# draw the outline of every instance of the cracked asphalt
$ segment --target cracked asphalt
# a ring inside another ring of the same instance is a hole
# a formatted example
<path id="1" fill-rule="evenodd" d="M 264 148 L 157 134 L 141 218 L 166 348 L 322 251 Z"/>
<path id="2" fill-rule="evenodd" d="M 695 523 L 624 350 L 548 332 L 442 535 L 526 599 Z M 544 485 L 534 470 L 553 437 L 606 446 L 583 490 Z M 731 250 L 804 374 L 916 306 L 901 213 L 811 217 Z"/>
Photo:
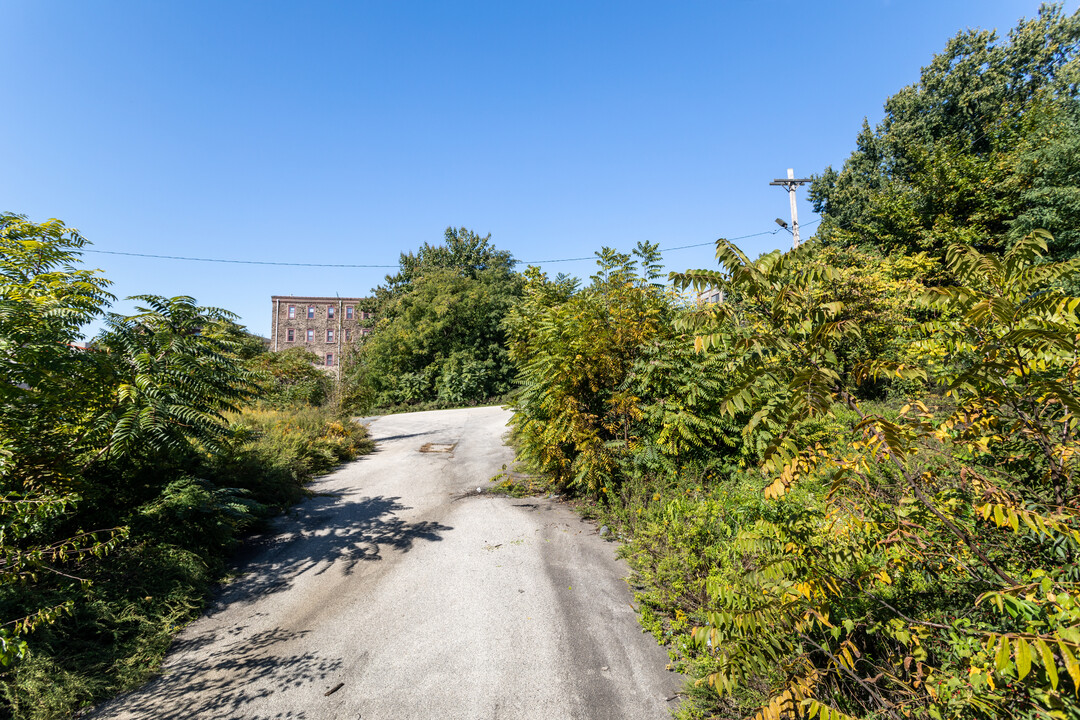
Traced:
<path id="1" fill-rule="evenodd" d="M 178 635 L 156 680 L 95 710 L 93 718 L 220 718 L 312 720 L 578 718 L 624 720 L 667 717 L 683 679 L 665 670 L 667 655 L 638 625 L 626 581 L 627 567 L 615 558 L 615 545 L 600 538 L 595 527 L 555 501 L 491 496 L 489 479 L 513 458 L 503 441 L 510 412 L 496 407 L 388 415 L 370 422 L 376 451 L 318 480 L 312 487 L 316 494 L 276 522 L 272 531 L 252 541 L 242 554 L 239 577 L 222 588 L 203 616 Z"/>

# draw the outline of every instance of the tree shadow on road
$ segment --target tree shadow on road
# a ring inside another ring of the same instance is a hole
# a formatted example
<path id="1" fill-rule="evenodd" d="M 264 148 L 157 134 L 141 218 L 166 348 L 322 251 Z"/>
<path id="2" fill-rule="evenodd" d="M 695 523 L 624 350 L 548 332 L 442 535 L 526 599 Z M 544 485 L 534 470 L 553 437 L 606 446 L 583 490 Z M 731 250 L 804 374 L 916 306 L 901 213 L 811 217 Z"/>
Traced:
<path id="1" fill-rule="evenodd" d="M 404 439 L 426 436 L 435 434 L 437 431 L 424 431 L 420 432 L 385 436 L 370 436 L 376 443 L 376 449 L 378 449 L 378 443 L 387 442 Z"/>
<path id="2" fill-rule="evenodd" d="M 174 646 L 173 660 L 167 664 L 163 675 L 134 693 L 117 698 L 98 709 L 90 718 L 105 718 L 118 716 L 164 720 L 188 720 L 192 718 L 254 719 L 252 702 L 266 708 L 265 698 L 315 683 L 329 684 L 343 666 L 343 660 L 322 658 L 311 652 L 275 655 L 274 646 L 302 638 L 308 631 L 292 632 L 275 629 L 242 637 L 230 632 L 205 633 L 194 643 L 177 642 Z M 302 720 L 308 716 L 302 709 L 257 717 Z M 237 639 L 222 644 L 220 635 L 233 635 Z M 195 653 L 205 653 L 209 645 L 217 648 L 205 656 Z"/>
<path id="3" fill-rule="evenodd" d="M 279 521 L 273 531 L 250 539 L 235 557 L 234 564 L 243 575 L 225 587 L 215 600 L 210 612 L 219 611 L 232 604 L 253 601 L 264 595 L 290 588 L 295 577 L 310 572 L 321 574 L 333 568 L 338 572 L 352 574 L 361 563 L 381 560 L 386 548 L 407 553 L 417 541 L 439 542 L 444 532 L 454 529 L 435 521 L 406 522 L 395 515 L 398 511 L 411 509 L 401 503 L 399 497 L 354 497 L 357 493 L 343 491 L 313 497 L 292 509 L 287 517 Z"/>
<path id="4" fill-rule="evenodd" d="M 332 684 L 329 680 L 344 667 L 342 659 L 324 657 L 312 652 L 289 652 L 287 645 L 296 642 L 302 648 L 307 630 L 293 631 L 280 628 L 252 633 L 244 622 L 215 628 L 212 623 L 192 626 L 173 643 L 161 676 L 133 693 L 106 704 L 90 717 L 161 718 L 166 720 L 196 718 L 243 718 L 247 720 L 315 720 L 324 716 L 315 710 L 283 710 L 277 714 L 255 714 L 280 703 L 264 700 L 271 695 L 280 695 L 318 683 Z M 290 588 L 295 578 L 306 573 L 353 573 L 361 563 L 381 560 L 387 549 L 407 553 L 419 541 L 438 542 L 451 527 L 432 521 L 406 522 L 396 515 L 407 508 L 398 497 L 363 497 L 349 491 L 315 496 L 292 509 L 287 516 L 277 520 L 272 531 L 250 539 L 233 559 L 240 576 L 217 593 L 206 615 L 251 604 L 269 594 Z M 256 626 L 265 622 L 266 612 L 248 613 Z"/>

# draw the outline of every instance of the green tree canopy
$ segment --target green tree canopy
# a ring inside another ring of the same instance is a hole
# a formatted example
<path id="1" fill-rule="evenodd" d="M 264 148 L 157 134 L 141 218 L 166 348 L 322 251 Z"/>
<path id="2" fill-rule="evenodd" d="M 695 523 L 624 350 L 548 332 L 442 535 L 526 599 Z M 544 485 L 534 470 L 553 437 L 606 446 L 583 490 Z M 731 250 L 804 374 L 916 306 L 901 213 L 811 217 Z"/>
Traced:
<path id="1" fill-rule="evenodd" d="M 248 366 L 263 374 L 260 401 L 270 406 L 286 408 L 297 404 L 319 406 L 328 399 L 332 389 L 332 377 L 317 367 L 319 357 L 305 347 L 293 347 L 282 351 L 261 353 L 249 361 Z"/>
<path id="2" fill-rule="evenodd" d="M 1036 18 L 1021 21 L 1003 41 L 995 32 L 969 30 L 956 35 L 922 72 L 919 81 L 886 100 L 884 120 L 873 130 L 865 121 L 854 151 L 839 171 L 828 167 L 813 183 L 810 194 L 816 211 L 824 216 L 817 236 L 834 244 L 875 244 L 885 249 L 928 250 L 941 257 L 949 244 L 960 243 L 999 253 L 1038 227 L 1054 233 L 1049 257 L 1063 259 L 1080 253 L 1080 108 L 1077 93 L 1080 68 L 1080 11 L 1066 17 L 1058 4 L 1041 8 Z"/>
<path id="3" fill-rule="evenodd" d="M 444 246 L 424 245 L 418 253 L 401 254 L 401 271 L 374 291 L 379 299 L 375 332 L 357 348 L 344 371 L 344 403 L 359 411 L 367 408 L 437 401 L 449 405 L 472 404 L 505 394 L 512 386 L 513 371 L 507 352 L 503 320 L 522 294 L 523 280 L 513 269 L 514 262 L 509 252 L 498 250 L 490 242 L 490 236 L 481 237 L 470 230 L 447 228 Z"/>
<path id="4" fill-rule="evenodd" d="M 584 288 L 562 275 L 552 281 L 536 267 L 528 267 L 525 300 L 507 318 L 511 334 L 511 355 L 518 366 L 522 387 L 512 421 L 519 459 L 529 468 L 543 473 L 556 485 L 599 494 L 613 486 L 622 460 L 640 441 L 643 425 L 656 426 L 659 435 L 682 420 L 681 426 L 693 425 L 692 401 L 666 406 L 653 402 L 656 390 L 680 386 L 685 373 L 677 358 L 659 358 L 658 346 L 671 338 L 674 305 L 656 281 L 659 276 L 660 255 L 655 244 L 639 243 L 631 255 L 606 248 L 597 253 L 597 271 Z"/>
<path id="5" fill-rule="evenodd" d="M 909 334 L 909 355 L 845 357 L 841 350 L 868 328 L 867 315 L 844 286 L 842 272 L 816 242 L 752 261 L 726 240 L 717 241 L 722 272 L 699 270 L 674 276 L 681 286 L 715 282 L 739 301 L 680 320 L 700 347 L 728 353 L 733 386 L 721 403 L 730 415 L 756 408 L 747 429 L 767 427 L 773 439 L 760 462 L 765 497 L 775 499 L 773 514 L 736 533 L 734 560 L 706 582 L 710 609 L 694 637 L 715 664 L 707 680 L 721 695 L 736 695 L 753 683 L 771 685 L 758 710 L 760 718 L 809 717 L 1075 717 L 1080 678 L 1076 559 L 1080 544 L 1077 361 L 1080 299 L 1061 292 L 1062 280 L 1075 278 L 1080 261 L 1045 262 L 1050 237 L 1042 230 L 1021 239 L 1000 256 L 955 243 L 944 252 L 951 284 L 933 287 L 909 285 L 910 297 L 929 313 Z M 901 408 L 861 402 L 855 386 L 884 376 L 921 379 L 944 395 L 927 394 L 922 386 Z M 834 423 L 834 437 L 808 441 L 798 435 L 799 423 L 823 417 Z M 795 489 L 812 491 L 792 501 Z"/>
<path id="6" fill-rule="evenodd" d="M 515 262 L 510 252 L 496 249 L 490 241 L 490 233 L 483 237 L 466 228 L 447 227 L 444 234 L 444 243 L 440 245 L 425 244 L 415 253 L 400 253 L 400 269 L 398 273 L 386 276 L 386 283 L 374 290 L 381 304 L 410 290 L 416 281 L 428 273 L 438 270 L 449 270 L 464 277 L 475 278 L 483 271 L 492 270 L 505 275 L 512 273 Z"/>

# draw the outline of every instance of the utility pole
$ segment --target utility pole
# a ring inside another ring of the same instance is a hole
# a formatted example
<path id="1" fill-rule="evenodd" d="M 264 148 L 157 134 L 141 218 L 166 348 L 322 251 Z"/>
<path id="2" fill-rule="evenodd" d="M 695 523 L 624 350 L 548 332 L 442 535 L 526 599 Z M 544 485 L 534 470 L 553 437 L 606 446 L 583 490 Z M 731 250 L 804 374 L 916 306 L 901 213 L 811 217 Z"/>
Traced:
<path id="1" fill-rule="evenodd" d="M 803 184 L 810 183 L 811 179 L 806 178 L 802 179 L 795 179 L 793 169 L 787 168 L 787 178 L 774 179 L 770 184 L 772 186 L 779 186 L 786 187 L 789 193 L 791 215 L 792 223 L 791 230 L 793 237 L 793 247 L 796 248 L 800 246 L 799 228 L 797 216 L 796 188 Z"/>

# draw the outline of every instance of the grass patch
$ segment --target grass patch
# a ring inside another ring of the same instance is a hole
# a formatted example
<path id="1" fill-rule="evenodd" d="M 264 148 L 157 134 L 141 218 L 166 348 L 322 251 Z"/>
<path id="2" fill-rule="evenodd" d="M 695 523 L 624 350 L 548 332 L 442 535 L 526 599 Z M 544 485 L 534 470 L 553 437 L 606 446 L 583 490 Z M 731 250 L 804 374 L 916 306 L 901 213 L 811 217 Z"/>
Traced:
<path id="1" fill-rule="evenodd" d="M 534 497 L 550 493 L 552 489 L 550 482 L 537 476 L 512 470 L 508 470 L 505 464 L 501 472 L 490 478 L 489 482 L 496 485 L 491 491 L 495 493 L 517 498 Z"/>

